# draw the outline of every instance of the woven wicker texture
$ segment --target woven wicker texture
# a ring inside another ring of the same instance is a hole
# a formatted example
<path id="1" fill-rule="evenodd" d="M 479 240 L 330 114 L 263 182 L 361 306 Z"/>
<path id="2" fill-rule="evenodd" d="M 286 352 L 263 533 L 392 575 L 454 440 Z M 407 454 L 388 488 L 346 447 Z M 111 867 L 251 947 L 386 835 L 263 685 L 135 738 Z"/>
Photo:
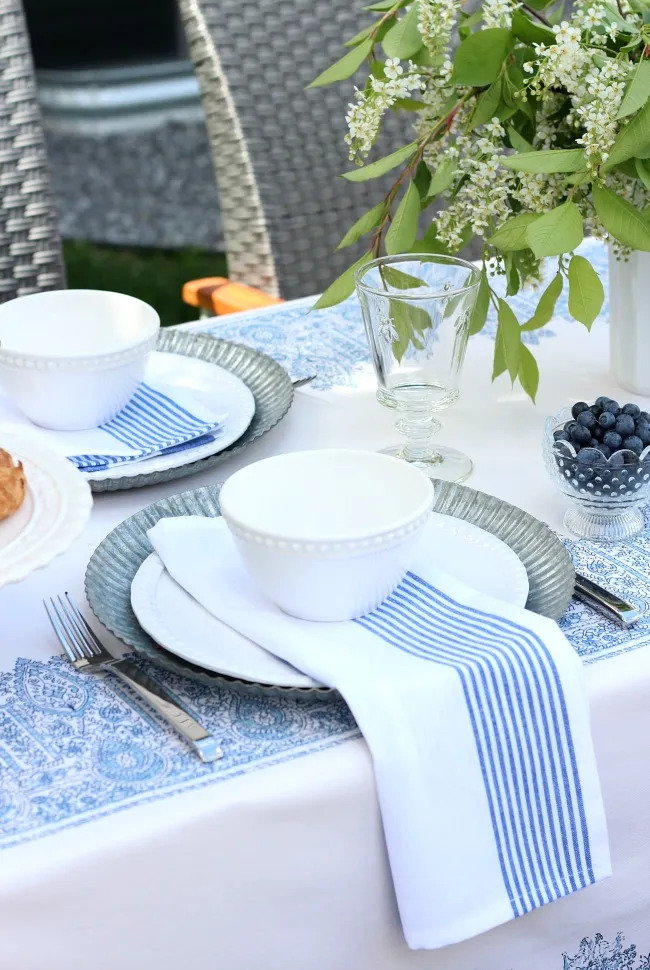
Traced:
<path id="1" fill-rule="evenodd" d="M 322 290 L 363 252 L 363 246 L 334 252 L 343 234 L 359 215 L 380 200 L 385 191 L 386 180 L 354 185 L 336 177 L 351 167 L 344 139 L 346 107 L 353 93 L 353 79 L 329 87 L 305 90 L 307 83 L 345 52 L 342 43 L 370 21 L 359 0 L 179 0 L 186 36 L 199 79 L 218 185 L 230 277 L 262 288 L 273 295 L 294 298 Z M 388 152 L 403 120 L 393 116 L 389 121 L 379 153 Z"/>
<path id="2" fill-rule="evenodd" d="M 61 247 L 50 183 L 46 152 L 29 41 L 21 0 L 0 0 L 0 302 L 38 291 L 65 287 L 65 280 Z"/>

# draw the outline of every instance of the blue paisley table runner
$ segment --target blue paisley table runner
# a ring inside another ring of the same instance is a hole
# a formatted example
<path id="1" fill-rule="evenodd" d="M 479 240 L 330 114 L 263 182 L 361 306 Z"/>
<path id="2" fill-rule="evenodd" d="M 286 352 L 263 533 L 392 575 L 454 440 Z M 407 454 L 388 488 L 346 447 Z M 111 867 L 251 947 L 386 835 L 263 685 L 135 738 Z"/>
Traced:
<path id="1" fill-rule="evenodd" d="M 167 725 L 140 705 L 127 687 L 112 678 L 76 674 L 61 657 L 44 662 L 19 658 L 12 670 L 0 674 L 0 847 L 8 847 L 130 807 L 316 752 L 360 736 L 353 719 L 342 700 L 306 694 L 254 696 L 225 687 L 209 688 L 138 659 L 145 670 L 179 698 L 222 741 L 224 760 L 210 765 L 201 764 Z M 359 310 L 353 300 L 338 307 L 308 315 L 311 298 L 257 313 L 237 315 L 213 328 L 219 336 L 253 345 L 276 357 L 295 377 L 318 372 L 320 389 L 352 385 L 369 358 Z M 629 599 L 650 601 L 650 517 L 642 535 L 631 541 L 603 546 L 585 541 L 566 541 L 579 570 Z M 574 601 L 560 625 L 586 664 L 596 662 L 650 643 L 650 613 L 628 632 L 586 607 Z M 552 326 L 542 333 L 527 333 L 528 340 L 552 339 L 555 324 L 570 326 L 563 295 Z M 605 270 L 606 254 L 600 243 L 586 242 L 590 258 Z M 535 296 L 517 297 L 521 319 L 532 312 Z M 486 337 L 494 336 L 494 320 L 486 328 Z"/>

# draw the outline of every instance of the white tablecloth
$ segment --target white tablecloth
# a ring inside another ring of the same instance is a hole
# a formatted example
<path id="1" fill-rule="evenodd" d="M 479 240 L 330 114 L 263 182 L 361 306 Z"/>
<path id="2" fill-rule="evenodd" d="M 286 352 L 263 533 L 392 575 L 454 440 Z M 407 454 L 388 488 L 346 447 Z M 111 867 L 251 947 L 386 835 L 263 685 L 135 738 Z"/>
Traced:
<path id="1" fill-rule="evenodd" d="M 650 634 L 629 650 L 585 666 L 592 711 L 594 740 L 608 818 L 614 877 L 463 944 L 435 952 L 410 952 L 403 941 L 387 866 L 368 753 L 363 740 L 351 740 L 313 754 L 142 805 L 0 850 L 0 970 L 176 970 L 180 965 L 195 970 L 411 970 L 627 970 L 636 965 L 617 956 L 621 948 L 636 943 L 640 954 L 650 953 L 650 846 L 649 842 L 650 654 L 642 645 Z M 608 334 L 605 322 L 597 322 L 591 335 L 578 325 L 559 320 L 554 335 L 535 347 L 542 375 L 537 407 L 503 378 L 490 384 L 492 341 L 480 335 L 470 342 L 460 402 L 444 416 L 443 439 L 471 453 L 477 465 L 470 484 L 521 506 L 561 531 L 563 502 L 544 472 L 540 451 L 543 417 L 566 403 L 607 393 L 627 399 L 608 376 Z M 107 532 L 133 511 L 173 492 L 221 480 L 245 463 L 281 451 L 317 446 L 380 447 L 393 439 L 392 415 L 377 405 L 370 381 L 366 387 L 300 391 L 287 418 L 274 431 L 232 461 L 204 475 L 153 488 L 97 495 L 90 525 L 68 553 L 22 583 L 0 590 L 0 670 L 10 671 L 18 657 L 45 660 L 58 651 L 40 602 L 43 596 L 66 589 L 83 601 L 83 574 L 90 554 Z M 0 735 L 0 815 L 11 808 L 3 803 L 1 778 L 9 756 Z"/>

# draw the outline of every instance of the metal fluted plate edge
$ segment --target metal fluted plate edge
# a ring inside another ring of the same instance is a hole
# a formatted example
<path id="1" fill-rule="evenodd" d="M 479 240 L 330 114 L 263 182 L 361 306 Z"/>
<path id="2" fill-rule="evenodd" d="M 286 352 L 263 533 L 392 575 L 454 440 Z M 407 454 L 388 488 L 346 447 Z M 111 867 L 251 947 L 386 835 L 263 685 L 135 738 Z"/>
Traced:
<path id="1" fill-rule="evenodd" d="M 210 336 L 172 329 L 160 330 L 156 350 L 181 354 L 219 365 L 239 377 L 251 390 L 255 399 L 256 409 L 252 422 L 242 436 L 231 445 L 211 456 L 171 469 L 148 472 L 132 477 L 127 476 L 90 482 L 91 489 L 98 492 L 136 488 L 174 480 L 204 471 L 224 461 L 273 428 L 287 413 L 293 398 L 293 386 L 287 373 L 277 362 L 267 355 L 244 345 Z"/>
<path id="2" fill-rule="evenodd" d="M 188 515 L 219 516 L 219 485 L 211 485 L 174 495 L 153 504 L 131 516 L 109 533 L 92 555 L 86 571 L 85 590 L 90 607 L 102 624 L 129 647 L 160 665 L 209 686 L 227 684 L 250 693 L 286 695 L 295 691 L 329 696 L 334 692 L 324 688 L 290 688 L 253 684 L 208 671 L 182 660 L 159 646 L 140 626 L 131 607 L 130 590 L 133 578 L 144 559 L 153 551 L 146 532 L 161 518 Z M 475 524 L 501 539 L 515 551 L 525 565 L 529 580 L 528 609 L 556 620 L 565 612 L 573 594 L 575 574 L 570 555 L 563 544 L 546 525 L 525 512 L 496 498 L 463 486 L 450 483 L 436 482 L 435 510 Z"/>

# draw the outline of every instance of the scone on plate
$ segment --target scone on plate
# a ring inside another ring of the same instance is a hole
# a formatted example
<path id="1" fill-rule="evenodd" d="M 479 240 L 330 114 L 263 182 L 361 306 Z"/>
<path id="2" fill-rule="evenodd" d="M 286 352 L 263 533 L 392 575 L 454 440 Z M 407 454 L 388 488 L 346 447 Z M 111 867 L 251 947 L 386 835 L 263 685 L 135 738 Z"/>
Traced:
<path id="1" fill-rule="evenodd" d="M 24 500 L 26 489 L 26 480 L 21 462 L 15 462 L 11 455 L 0 448 L 0 520 L 7 518 L 16 512 Z"/>

